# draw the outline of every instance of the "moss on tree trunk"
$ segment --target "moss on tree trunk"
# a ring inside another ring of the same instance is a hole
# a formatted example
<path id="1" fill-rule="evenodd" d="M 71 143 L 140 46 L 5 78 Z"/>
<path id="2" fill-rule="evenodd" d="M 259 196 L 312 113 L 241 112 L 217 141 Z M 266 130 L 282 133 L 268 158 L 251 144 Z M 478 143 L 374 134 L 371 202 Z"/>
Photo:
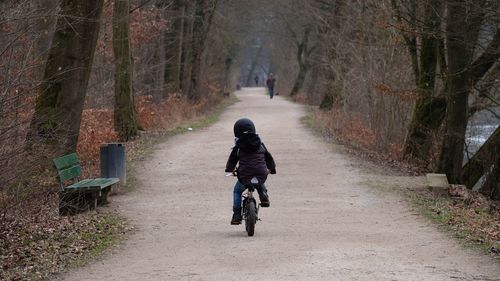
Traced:
<path id="1" fill-rule="evenodd" d="M 43 153 L 49 158 L 76 151 L 82 113 L 99 31 L 99 23 L 103 6 L 103 0 L 88 0 L 84 1 L 62 0 L 60 6 L 60 10 L 56 27 L 45 68 L 43 81 L 40 87 L 34 112 L 27 137 L 27 149 Z M 46 148 L 50 151 L 43 151 L 42 148 Z"/>
<path id="2" fill-rule="evenodd" d="M 404 154 L 408 157 L 426 164 L 429 164 L 430 153 L 433 143 L 434 137 L 443 121 L 446 110 L 446 101 L 444 97 L 436 98 L 426 97 L 428 98 L 419 99 L 416 104 L 406 141 Z"/>

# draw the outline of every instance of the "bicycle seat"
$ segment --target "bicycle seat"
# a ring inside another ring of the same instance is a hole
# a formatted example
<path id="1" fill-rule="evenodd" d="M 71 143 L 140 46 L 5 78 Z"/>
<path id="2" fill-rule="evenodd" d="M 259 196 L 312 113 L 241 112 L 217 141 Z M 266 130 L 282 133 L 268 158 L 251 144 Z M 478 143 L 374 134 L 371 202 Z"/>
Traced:
<path id="1" fill-rule="evenodd" d="M 251 191 L 252 191 L 256 188 L 258 188 L 261 184 L 259 180 L 255 177 L 254 177 L 249 181 L 243 181 L 242 183 L 245 187 Z"/>

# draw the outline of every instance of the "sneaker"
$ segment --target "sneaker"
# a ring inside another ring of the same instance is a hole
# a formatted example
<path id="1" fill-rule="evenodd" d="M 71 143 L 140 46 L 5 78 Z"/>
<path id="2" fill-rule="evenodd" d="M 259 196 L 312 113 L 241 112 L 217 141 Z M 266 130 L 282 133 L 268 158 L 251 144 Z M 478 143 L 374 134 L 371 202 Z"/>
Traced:
<path id="1" fill-rule="evenodd" d="M 269 196 L 268 197 L 267 193 L 261 193 L 263 194 L 259 194 L 260 204 L 261 207 L 270 207 L 270 203 Z"/>
<path id="2" fill-rule="evenodd" d="M 241 224 L 242 221 L 241 208 L 233 208 L 233 215 L 231 221 L 231 225 L 237 225 Z"/>

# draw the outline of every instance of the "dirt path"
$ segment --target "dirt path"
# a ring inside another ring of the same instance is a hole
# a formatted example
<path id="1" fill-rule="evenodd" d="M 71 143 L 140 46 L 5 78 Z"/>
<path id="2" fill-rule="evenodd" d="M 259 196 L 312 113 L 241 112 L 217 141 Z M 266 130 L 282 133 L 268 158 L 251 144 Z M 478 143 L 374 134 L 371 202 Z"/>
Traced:
<path id="1" fill-rule="evenodd" d="M 500 280 L 500 265 L 490 258 L 464 248 L 436 229 L 434 225 L 417 215 L 402 199 L 366 186 L 368 182 L 382 177 L 357 167 L 356 163 L 314 135 L 300 123 L 300 117 L 305 114 L 303 108 L 278 97 L 271 101 L 264 95 L 262 89 L 248 89 L 239 93 L 240 102 L 232 106 L 221 116 L 221 120 L 209 128 L 175 137 L 157 147 L 156 153 L 139 171 L 141 185 L 136 192 L 112 198 L 113 202 L 128 217 L 137 229 L 130 238 L 98 262 L 77 270 L 64 277 L 68 280 Z M 224 177 L 224 165 L 233 143 L 232 125 L 239 117 L 248 117 L 254 120 L 258 132 L 276 159 L 278 175 L 268 178 L 271 208 L 261 210 L 262 221 L 257 224 L 255 237 L 247 237 L 243 226 L 230 226 L 232 188 L 235 179 Z M 395 177 L 394 181 L 406 182 L 417 180 Z"/>

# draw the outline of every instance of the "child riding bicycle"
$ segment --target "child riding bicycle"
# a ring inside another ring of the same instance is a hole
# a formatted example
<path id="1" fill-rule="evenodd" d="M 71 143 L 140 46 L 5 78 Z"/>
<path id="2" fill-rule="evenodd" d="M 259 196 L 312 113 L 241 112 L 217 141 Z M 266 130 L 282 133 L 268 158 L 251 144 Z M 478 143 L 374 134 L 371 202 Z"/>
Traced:
<path id="1" fill-rule="evenodd" d="M 234 134 L 236 138 L 235 145 L 232 150 L 226 165 L 225 172 L 234 172 L 239 161 L 239 166 L 236 171 L 238 178 L 233 191 L 233 214 L 231 224 L 236 225 L 241 224 L 242 219 L 241 210 L 241 196 L 245 189 L 246 189 L 242 182 L 250 181 L 253 177 L 257 178 L 261 184 L 261 188 L 258 192 L 261 203 L 261 207 L 269 207 L 270 203 L 266 188 L 264 184 L 269 173 L 276 174 L 276 166 L 273 158 L 257 134 L 253 123 L 250 119 L 244 118 L 237 121 L 234 125 Z"/>

